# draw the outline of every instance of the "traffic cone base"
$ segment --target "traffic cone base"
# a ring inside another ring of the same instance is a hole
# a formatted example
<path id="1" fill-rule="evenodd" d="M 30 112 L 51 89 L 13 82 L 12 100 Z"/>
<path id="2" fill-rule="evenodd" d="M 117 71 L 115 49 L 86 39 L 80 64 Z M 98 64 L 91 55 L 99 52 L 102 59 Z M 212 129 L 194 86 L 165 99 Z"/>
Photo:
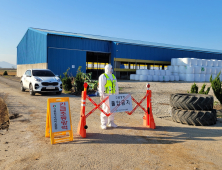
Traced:
<path id="1" fill-rule="evenodd" d="M 156 128 L 153 116 L 151 113 L 150 118 L 150 127 L 151 129 L 155 129 Z"/>
<path id="2" fill-rule="evenodd" d="M 85 116 L 81 116 L 80 119 L 79 126 L 78 124 L 78 129 L 77 133 L 84 138 L 86 138 L 86 128 L 85 130 L 86 122 L 86 117 Z"/>

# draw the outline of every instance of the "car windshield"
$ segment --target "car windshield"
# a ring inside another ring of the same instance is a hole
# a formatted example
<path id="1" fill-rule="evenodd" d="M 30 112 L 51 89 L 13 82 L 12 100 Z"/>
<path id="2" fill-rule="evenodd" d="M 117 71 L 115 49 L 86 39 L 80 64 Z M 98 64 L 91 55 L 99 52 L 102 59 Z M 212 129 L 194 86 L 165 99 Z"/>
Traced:
<path id="1" fill-rule="evenodd" d="M 32 73 L 33 76 L 46 77 L 54 77 L 55 76 L 51 71 L 47 70 L 33 70 Z"/>

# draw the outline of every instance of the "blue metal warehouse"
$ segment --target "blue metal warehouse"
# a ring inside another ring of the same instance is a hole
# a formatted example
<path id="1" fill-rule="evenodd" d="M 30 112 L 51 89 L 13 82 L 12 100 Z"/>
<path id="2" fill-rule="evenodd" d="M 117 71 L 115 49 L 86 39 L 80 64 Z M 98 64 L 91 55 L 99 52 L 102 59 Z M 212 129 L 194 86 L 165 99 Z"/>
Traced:
<path id="1" fill-rule="evenodd" d="M 60 32 L 33 28 L 29 28 L 17 47 L 17 76 L 22 76 L 26 69 L 31 68 L 48 68 L 58 75 L 62 75 L 70 67 L 70 75 L 75 76 L 79 66 L 82 66 L 81 70 L 84 72 L 93 72 L 93 78 L 96 79 L 104 70 L 102 69 L 106 63 L 112 63 L 117 78 L 128 79 L 130 74 L 135 73 L 135 69 L 142 68 L 159 67 L 164 68 L 164 66 L 170 65 L 171 58 L 182 58 L 186 57 L 190 58 L 213 59 L 222 59 L 222 51 L 214 50 L 210 50 L 197 48 L 176 46 L 170 45 L 122 39 L 99 36 L 82 34 Z"/>

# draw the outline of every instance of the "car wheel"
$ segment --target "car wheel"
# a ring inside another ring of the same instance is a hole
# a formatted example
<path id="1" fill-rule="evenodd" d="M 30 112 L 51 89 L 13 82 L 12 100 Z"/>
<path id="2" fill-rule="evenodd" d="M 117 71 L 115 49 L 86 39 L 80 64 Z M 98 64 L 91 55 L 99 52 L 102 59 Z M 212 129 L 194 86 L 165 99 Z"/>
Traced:
<path id="1" fill-rule="evenodd" d="M 29 86 L 29 89 L 30 95 L 33 95 L 31 96 L 35 95 L 35 92 L 33 92 L 33 88 L 31 83 Z"/>
<path id="2" fill-rule="evenodd" d="M 21 87 L 21 91 L 24 92 L 25 90 L 23 86 L 23 83 L 22 82 L 20 83 Z"/>
<path id="3" fill-rule="evenodd" d="M 61 91 L 57 92 L 55 93 L 59 95 L 61 94 Z"/>

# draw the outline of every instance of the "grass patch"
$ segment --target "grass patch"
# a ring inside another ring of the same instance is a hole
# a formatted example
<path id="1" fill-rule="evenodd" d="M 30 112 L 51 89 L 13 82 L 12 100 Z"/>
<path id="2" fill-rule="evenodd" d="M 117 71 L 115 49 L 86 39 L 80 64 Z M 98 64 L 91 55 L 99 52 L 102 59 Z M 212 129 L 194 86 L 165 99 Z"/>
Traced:
<path id="1" fill-rule="evenodd" d="M 216 105 L 220 103 L 218 101 L 214 101 L 214 105 Z"/>

